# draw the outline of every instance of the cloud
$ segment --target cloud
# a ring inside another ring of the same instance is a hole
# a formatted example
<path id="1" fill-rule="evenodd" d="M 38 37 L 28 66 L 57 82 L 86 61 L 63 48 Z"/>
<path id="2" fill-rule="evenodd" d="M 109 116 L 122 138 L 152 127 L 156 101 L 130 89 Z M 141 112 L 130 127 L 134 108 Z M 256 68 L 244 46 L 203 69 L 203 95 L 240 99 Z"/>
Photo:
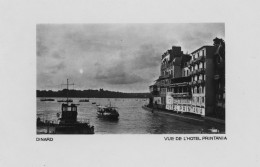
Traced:
<path id="1" fill-rule="evenodd" d="M 48 52 L 48 47 L 44 45 L 44 43 L 40 38 L 39 36 L 37 39 L 36 45 L 37 49 L 37 56 L 41 56 L 39 57 L 46 55 Z"/>
<path id="2" fill-rule="evenodd" d="M 58 51 L 54 51 L 51 55 L 53 58 L 58 59 L 64 59 L 65 58 L 64 55 L 64 51 L 60 50 Z"/>
<path id="3" fill-rule="evenodd" d="M 64 70 L 66 67 L 64 63 L 65 62 L 62 62 L 56 65 L 52 66 L 49 67 L 49 69 L 50 73 L 55 74 L 60 71 Z"/>
<path id="4" fill-rule="evenodd" d="M 120 62 L 114 66 L 103 70 L 99 70 L 96 75 L 95 78 L 95 79 L 100 80 L 107 83 L 115 85 L 122 84 L 130 84 L 142 82 L 144 79 L 141 77 L 135 74 L 131 73 L 131 71 L 129 71 L 127 72 L 123 62 Z"/>
<path id="5" fill-rule="evenodd" d="M 152 68 L 157 67 L 160 65 L 160 61 L 162 53 L 161 52 L 160 47 L 156 46 L 152 44 L 144 44 L 146 45 L 142 45 L 135 54 L 136 56 L 132 59 L 130 63 L 131 63 L 133 69 L 139 69 Z"/>
<path id="6" fill-rule="evenodd" d="M 59 84 L 63 79 L 70 78 L 82 88 L 95 88 L 102 87 L 106 89 L 111 89 L 121 91 L 126 91 L 133 90 L 137 91 L 146 90 L 147 86 L 153 82 L 158 76 L 160 72 L 160 62 L 162 54 L 174 45 L 181 46 L 183 51 L 190 53 L 196 49 L 204 45 L 212 45 L 213 41 L 216 36 L 224 39 L 224 24 L 208 24 L 201 24 L 43 24 L 37 25 L 37 78 L 40 78 L 41 83 L 37 83 L 37 88 L 38 86 L 44 87 L 44 84 L 49 85 L 50 81 L 46 82 L 48 77 L 55 84 Z M 83 74 L 79 72 L 80 69 L 84 70 Z"/>

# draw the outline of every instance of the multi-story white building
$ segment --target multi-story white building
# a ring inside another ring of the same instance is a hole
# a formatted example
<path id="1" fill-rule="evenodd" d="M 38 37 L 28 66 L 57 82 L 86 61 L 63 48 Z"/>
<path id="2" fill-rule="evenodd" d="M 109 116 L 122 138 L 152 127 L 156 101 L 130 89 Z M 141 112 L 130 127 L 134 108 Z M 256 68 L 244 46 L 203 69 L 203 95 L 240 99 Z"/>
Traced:
<path id="1" fill-rule="evenodd" d="M 218 110 L 218 114 L 223 116 L 225 111 L 225 101 L 223 100 L 225 97 L 225 88 L 224 90 L 225 79 L 223 63 L 216 63 L 216 59 L 225 59 L 219 56 L 219 48 L 224 48 L 220 45 L 216 46 L 203 46 L 198 49 L 194 51 L 189 55 L 183 54 L 180 47 L 174 47 L 162 55 L 161 70 L 161 75 L 157 81 L 157 85 L 159 89 L 160 102 L 161 102 L 160 108 L 166 109 L 174 112 L 181 113 L 191 113 L 203 116 L 212 116 Z M 218 107 L 221 109 L 215 109 Z"/>
<path id="2" fill-rule="evenodd" d="M 214 104 L 214 71 L 214 55 L 216 50 L 216 46 L 204 46 L 200 48 L 191 53 L 190 69 L 191 83 L 190 82 L 191 88 L 192 97 L 191 108 L 191 113 L 199 114 L 200 115 L 204 116 L 209 114 L 213 112 Z"/>

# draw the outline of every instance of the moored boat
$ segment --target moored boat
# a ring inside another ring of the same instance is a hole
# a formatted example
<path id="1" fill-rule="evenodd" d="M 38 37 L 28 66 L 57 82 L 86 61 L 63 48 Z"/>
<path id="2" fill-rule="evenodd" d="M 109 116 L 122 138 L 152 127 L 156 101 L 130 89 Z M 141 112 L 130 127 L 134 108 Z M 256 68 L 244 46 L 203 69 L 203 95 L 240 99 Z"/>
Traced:
<path id="1" fill-rule="evenodd" d="M 97 106 L 97 116 L 100 118 L 112 120 L 118 120 L 119 116 L 119 114 L 116 107 L 106 106 Z"/>
<path id="2" fill-rule="evenodd" d="M 69 99 L 65 100 L 57 100 L 57 102 L 73 102 L 73 100 L 72 99 Z"/>
<path id="3" fill-rule="evenodd" d="M 56 113 L 58 118 L 57 123 L 54 123 L 54 121 L 47 120 L 43 121 L 39 116 L 37 119 L 37 134 L 94 134 L 94 126 L 90 125 L 89 121 L 79 121 L 77 118 L 78 113 L 77 110 L 77 104 L 69 103 L 68 97 L 68 93 L 66 103 L 61 104 L 61 116 L 60 113 Z M 67 91 L 68 89 L 68 80 L 67 78 Z"/>
<path id="4" fill-rule="evenodd" d="M 55 99 L 47 98 L 43 98 L 45 99 L 40 99 L 40 101 L 55 101 Z"/>
<path id="5" fill-rule="evenodd" d="M 80 99 L 79 102 L 89 102 L 89 99 Z"/>

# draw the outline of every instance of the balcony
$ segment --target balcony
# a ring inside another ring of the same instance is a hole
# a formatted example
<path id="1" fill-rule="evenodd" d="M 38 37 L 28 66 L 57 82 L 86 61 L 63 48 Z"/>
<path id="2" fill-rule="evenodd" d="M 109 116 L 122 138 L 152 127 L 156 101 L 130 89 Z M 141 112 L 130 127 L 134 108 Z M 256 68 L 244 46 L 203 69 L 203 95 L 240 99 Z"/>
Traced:
<path id="1" fill-rule="evenodd" d="M 169 63 L 161 65 L 161 69 L 163 69 L 171 67 L 173 64 L 172 63 Z"/>
<path id="2" fill-rule="evenodd" d="M 198 84 L 197 81 L 194 81 L 190 83 L 193 85 L 197 85 Z"/>
<path id="3" fill-rule="evenodd" d="M 182 93 L 172 93 L 171 96 L 174 97 L 191 97 L 191 96 L 190 92 L 184 92 Z"/>
<path id="4" fill-rule="evenodd" d="M 163 75 L 159 76 L 159 80 L 160 79 L 173 78 L 173 74 L 166 74 L 168 75 Z"/>
<path id="5" fill-rule="evenodd" d="M 205 84 L 205 80 L 198 80 L 197 83 L 200 84 Z"/>
<path id="6" fill-rule="evenodd" d="M 191 77 L 192 76 L 196 74 L 197 72 L 197 70 L 194 70 L 190 72 Z"/>
<path id="7" fill-rule="evenodd" d="M 204 62 L 205 61 L 205 57 L 203 56 L 201 56 L 196 59 L 194 61 L 195 65 L 197 63 Z"/>
<path id="8" fill-rule="evenodd" d="M 199 64 L 201 62 L 205 62 L 205 56 L 201 56 L 195 59 L 196 60 L 191 60 L 190 63 L 191 67 L 192 66 L 196 64 Z"/>
<path id="9" fill-rule="evenodd" d="M 197 70 L 197 73 L 200 74 L 204 74 L 205 73 L 205 69 L 203 68 L 201 68 Z"/>
<path id="10" fill-rule="evenodd" d="M 192 76 L 198 74 L 204 74 L 205 73 L 205 69 L 203 68 L 199 68 L 201 69 L 194 70 L 190 72 L 190 76 Z"/>

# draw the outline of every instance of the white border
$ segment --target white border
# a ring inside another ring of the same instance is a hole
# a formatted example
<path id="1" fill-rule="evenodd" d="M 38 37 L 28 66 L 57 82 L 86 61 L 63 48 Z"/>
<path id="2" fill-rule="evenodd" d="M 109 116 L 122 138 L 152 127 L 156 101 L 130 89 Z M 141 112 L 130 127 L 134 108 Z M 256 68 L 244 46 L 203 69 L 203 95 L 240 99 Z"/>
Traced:
<path id="1" fill-rule="evenodd" d="M 0 128 L 1 133 L 0 144 L 0 166 L 103 166 L 209 166 L 213 167 L 226 166 L 259 166 L 259 126 L 259 108 L 258 104 L 259 94 L 258 65 L 259 55 L 259 31 L 260 27 L 257 1 L 232 1 L 227 2 L 223 0 L 213 1 L 195 0 L 170 1 L 126 0 L 115 0 L 111 1 L 99 0 L 92 1 L 74 0 L 61 1 L 55 0 L 49 1 L 43 0 L 13 1 L 0 1 L 0 74 L 1 78 L 0 85 L 1 89 L 0 98 L 1 105 Z M 36 80 L 36 23 L 196 23 L 200 22 L 224 22 L 226 30 L 225 40 L 227 48 L 226 57 L 227 61 L 226 68 L 227 110 L 226 131 L 227 141 L 213 141 L 167 142 L 162 138 L 169 135 L 108 135 L 86 136 L 55 136 L 53 142 L 35 142 L 35 118 L 36 104 L 35 100 Z"/>

